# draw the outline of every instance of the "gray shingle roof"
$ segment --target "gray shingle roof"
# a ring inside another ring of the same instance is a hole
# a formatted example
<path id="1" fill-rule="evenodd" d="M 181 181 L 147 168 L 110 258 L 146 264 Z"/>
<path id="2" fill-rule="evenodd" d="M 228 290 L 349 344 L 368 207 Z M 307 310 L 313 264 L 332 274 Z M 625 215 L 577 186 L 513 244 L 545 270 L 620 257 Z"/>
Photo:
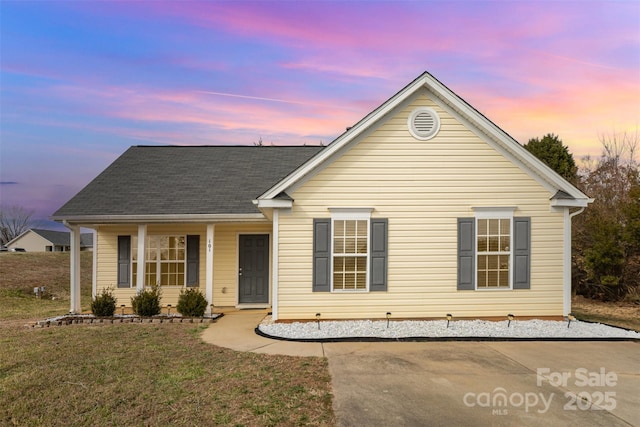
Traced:
<path id="1" fill-rule="evenodd" d="M 68 202 L 52 215 L 54 219 L 85 216 L 212 214 L 243 214 L 260 213 L 252 201 L 325 147 L 314 146 L 135 146 L 130 148 Z"/>

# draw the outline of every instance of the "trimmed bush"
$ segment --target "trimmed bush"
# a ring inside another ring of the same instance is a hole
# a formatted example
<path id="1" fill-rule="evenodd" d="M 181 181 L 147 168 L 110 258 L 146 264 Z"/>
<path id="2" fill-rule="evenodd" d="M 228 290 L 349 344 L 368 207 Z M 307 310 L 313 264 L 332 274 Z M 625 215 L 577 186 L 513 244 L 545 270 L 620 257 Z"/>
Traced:
<path id="1" fill-rule="evenodd" d="M 161 297 L 161 291 L 159 285 L 152 285 L 137 293 L 137 295 L 131 298 L 132 308 L 134 313 L 140 316 L 153 316 L 161 313 L 161 307 L 160 303 Z"/>
<path id="2" fill-rule="evenodd" d="M 102 293 L 94 298 L 91 303 L 91 310 L 94 315 L 100 317 L 109 317 L 114 315 L 116 308 L 116 299 L 113 295 L 112 290 L 108 288 L 102 290 Z"/>
<path id="3" fill-rule="evenodd" d="M 207 306 L 207 301 L 204 295 L 200 292 L 198 288 L 190 288 L 181 291 L 177 306 L 177 311 L 184 316 L 189 317 L 203 317 Z"/>

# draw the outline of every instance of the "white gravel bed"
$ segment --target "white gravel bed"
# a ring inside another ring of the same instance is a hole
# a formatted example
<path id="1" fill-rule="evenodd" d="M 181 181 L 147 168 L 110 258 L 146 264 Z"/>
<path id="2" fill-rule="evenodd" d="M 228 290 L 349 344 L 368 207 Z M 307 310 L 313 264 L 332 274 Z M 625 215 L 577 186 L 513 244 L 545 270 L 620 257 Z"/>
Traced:
<path id="1" fill-rule="evenodd" d="M 266 319 L 258 328 L 262 332 L 271 336 L 288 339 L 324 339 L 347 338 L 383 338 L 387 339 L 406 338 L 444 338 L 453 337 L 502 338 L 525 338 L 540 339 L 551 338 L 588 339 L 593 338 L 604 339 L 611 338 L 640 339 L 640 333 L 595 323 L 582 322 L 575 320 L 568 326 L 567 321 L 531 320 L 512 320 L 509 327 L 507 321 L 463 320 L 451 321 L 448 328 L 446 320 L 421 321 L 390 321 L 387 328 L 387 320 L 373 321 L 368 320 L 354 321 L 321 321 L 318 328 L 318 322 L 273 323 Z"/>

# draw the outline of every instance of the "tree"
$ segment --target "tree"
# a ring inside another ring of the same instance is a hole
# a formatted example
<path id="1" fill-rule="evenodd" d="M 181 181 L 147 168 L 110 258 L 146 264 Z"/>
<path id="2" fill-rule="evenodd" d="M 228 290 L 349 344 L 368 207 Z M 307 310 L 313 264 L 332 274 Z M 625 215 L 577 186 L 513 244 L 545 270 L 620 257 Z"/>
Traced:
<path id="1" fill-rule="evenodd" d="M 547 134 L 540 139 L 536 138 L 531 139 L 523 147 L 571 183 L 577 182 L 577 167 L 572 155 L 567 148 L 562 142 L 557 135 L 551 134 Z"/>
<path id="2" fill-rule="evenodd" d="M 0 238 L 2 245 L 4 245 L 32 227 L 33 210 L 29 210 L 21 206 L 10 206 L 5 208 L 0 208 Z"/>
<path id="3" fill-rule="evenodd" d="M 596 160 L 585 158 L 585 166 L 581 171 L 579 185 L 584 193 L 595 199 L 585 212 L 574 219 L 574 270 L 576 274 L 575 291 L 583 295 L 603 299 L 617 299 L 640 295 L 640 166 L 635 157 L 636 149 L 640 143 L 638 135 L 622 134 L 605 135 L 599 138 L 603 148 L 601 156 Z"/>

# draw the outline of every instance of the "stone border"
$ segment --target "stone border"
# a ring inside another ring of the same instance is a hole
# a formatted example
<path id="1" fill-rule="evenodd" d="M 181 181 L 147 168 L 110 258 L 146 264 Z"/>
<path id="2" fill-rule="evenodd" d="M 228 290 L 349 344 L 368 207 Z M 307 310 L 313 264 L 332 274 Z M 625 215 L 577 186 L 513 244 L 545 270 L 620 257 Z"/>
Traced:
<path id="1" fill-rule="evenodd" d="M 44 320 L 27 323 L 25 326 L 33 328 L 41 328 L 55 326 L 63 326 L 75 324 L 88 324 L 97 325 L 135 323 L 139 324 L 144 323 L 154 323 L 158 324 L 165 323 L 214 323 L 225 314 L 220 313 L 209 316 L 196 318 L 192 317 L 172 316 L 165 316 L 143 317 L 134 315 L 130 315 L 107 317 L 96 317 L 92 315 L 66 315 Z"/>

